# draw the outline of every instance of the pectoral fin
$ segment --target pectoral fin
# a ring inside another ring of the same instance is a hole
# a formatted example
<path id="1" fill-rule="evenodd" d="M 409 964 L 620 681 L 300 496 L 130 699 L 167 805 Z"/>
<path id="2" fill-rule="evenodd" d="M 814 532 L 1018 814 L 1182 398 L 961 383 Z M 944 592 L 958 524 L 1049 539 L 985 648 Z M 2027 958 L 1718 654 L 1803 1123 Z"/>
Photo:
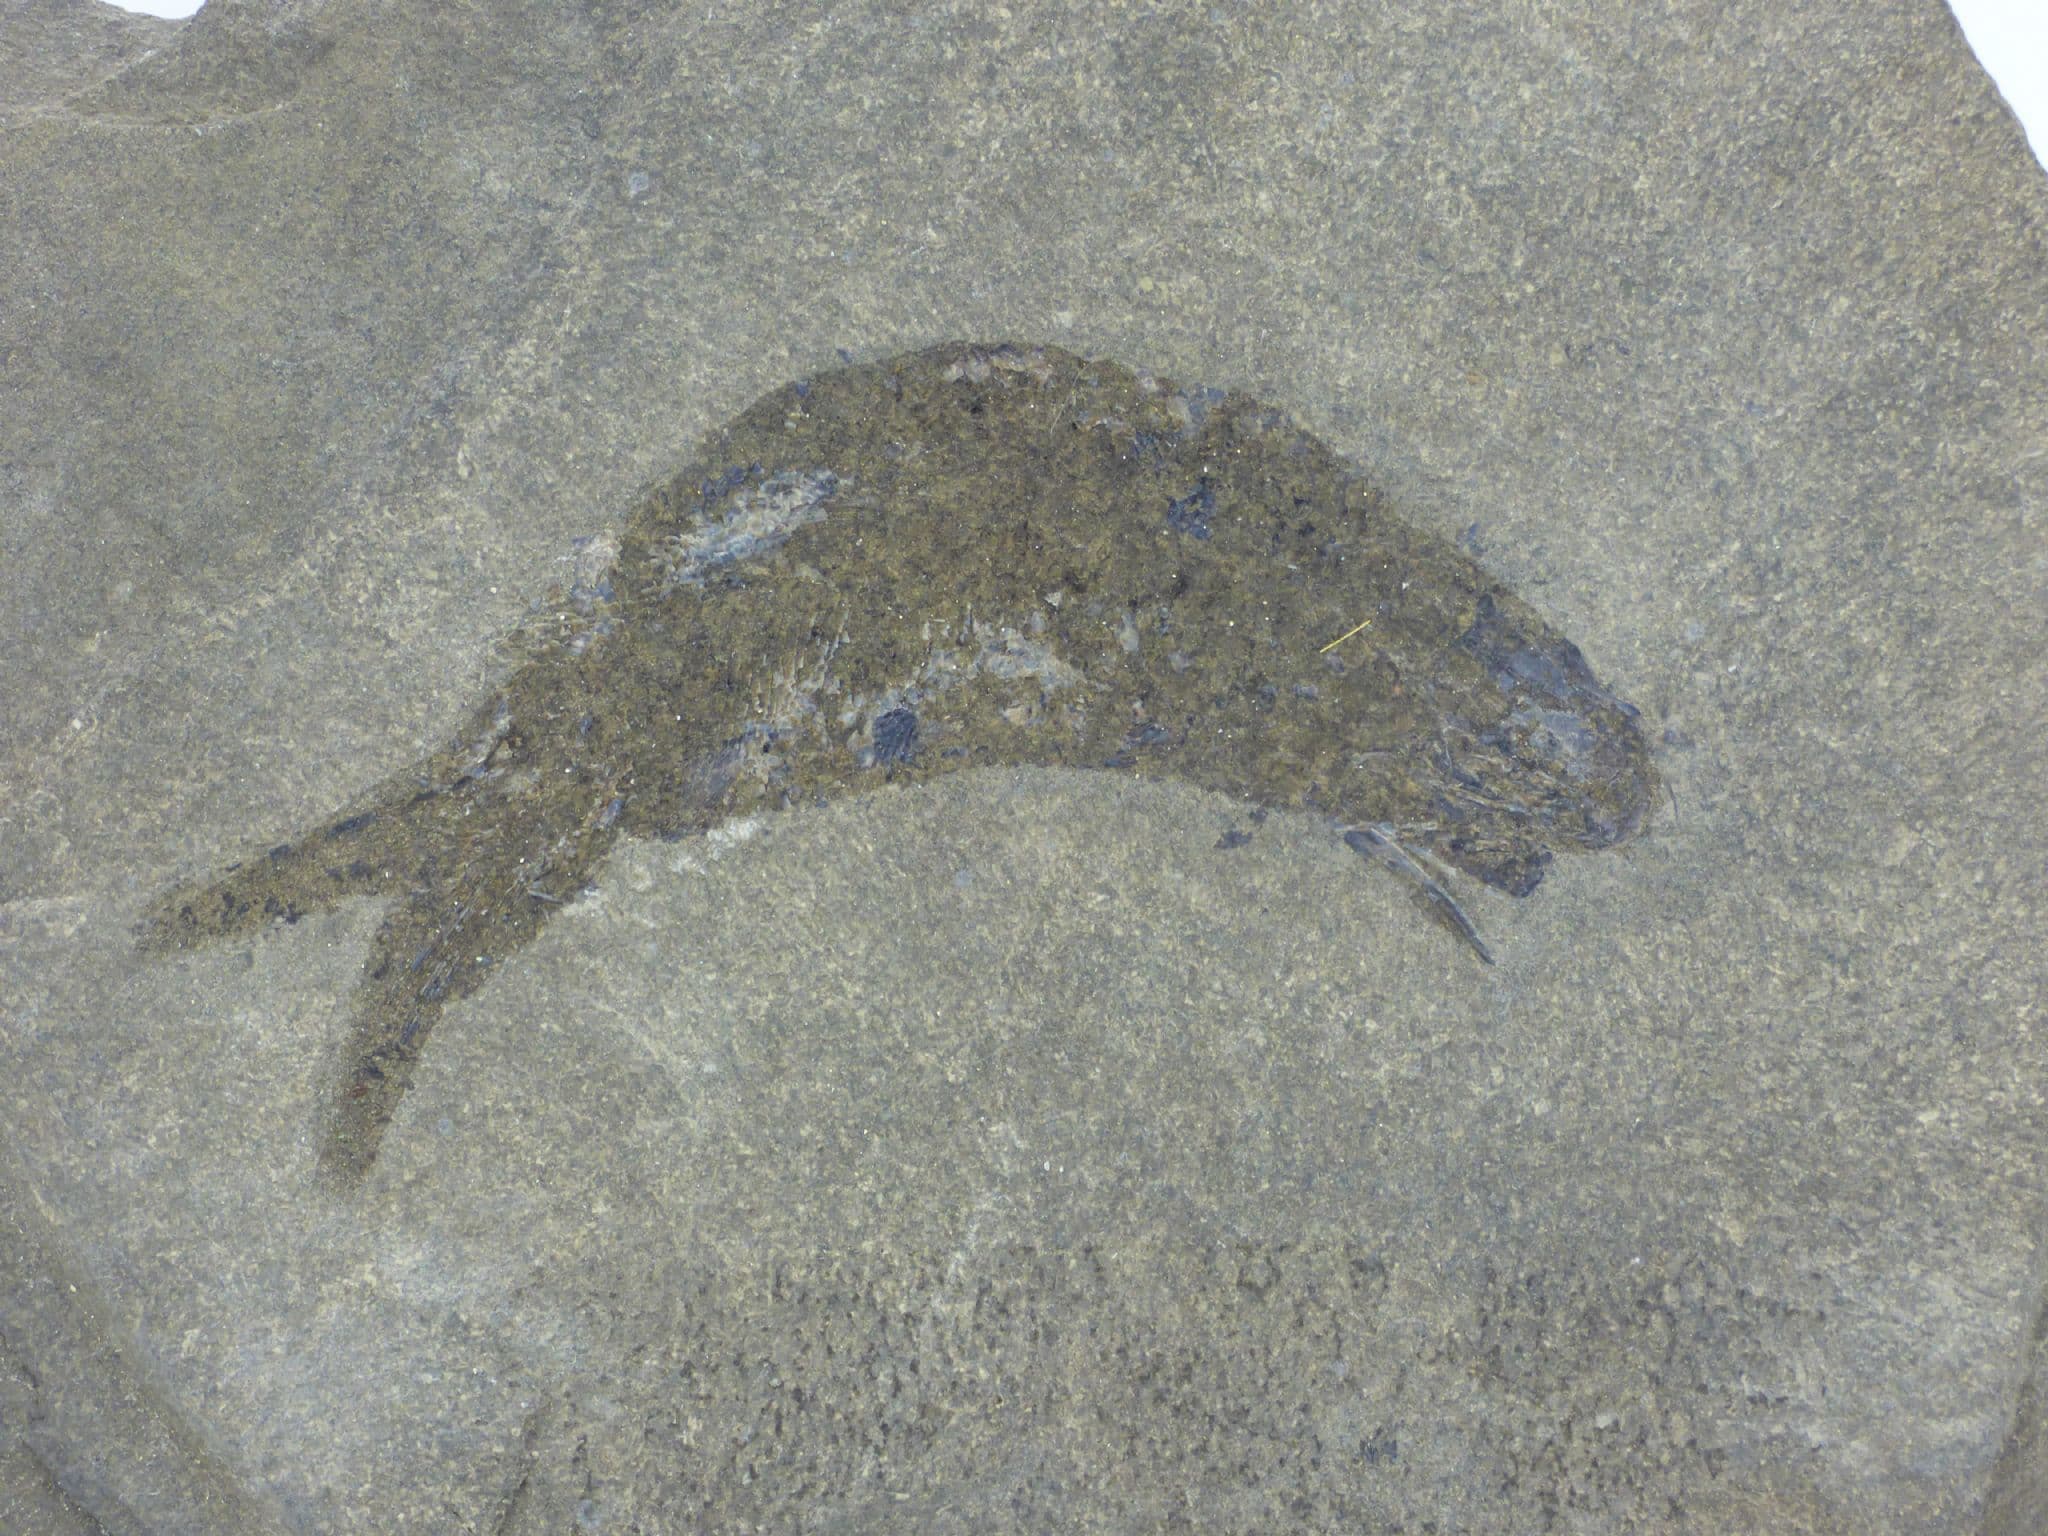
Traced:
<path id="1" fill-rule="evenodd" d="M 1431 876 L 1399 842 L 1391 825 L 1379 823 L 1348 830 L 1343 834 L 1347 846 L 1407 880 L 1433 919 L 1464 940 L 1486 964 L 1494 964 L 1491 952 L 1468 915 L 1438 880 Z"/>

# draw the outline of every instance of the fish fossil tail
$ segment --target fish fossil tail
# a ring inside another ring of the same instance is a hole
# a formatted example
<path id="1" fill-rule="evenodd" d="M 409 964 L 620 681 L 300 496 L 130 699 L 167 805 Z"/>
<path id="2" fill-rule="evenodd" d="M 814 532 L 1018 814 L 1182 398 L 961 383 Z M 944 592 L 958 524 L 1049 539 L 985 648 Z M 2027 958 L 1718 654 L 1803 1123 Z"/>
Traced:
<path id="1" fill-rule="evenodd" d="M 136 929 L 138 946 L 146 954 L 163 954 L 257 931 L 276 922 L 290 923 L 353 896 L 376 895 L 388 889 L 394 873 L 388 860 L 392 815 L 381 806 L 343 816 L 304 836 L 232 865 L 216 876 L 179 885 L 153 899 Z"/>
<path id="2" fill-rule="evenodd" d="M 447 1006 L 480 990 L 504 959 L 534 939 L 552 908 L 575 896 L 586 873 L 612 841 L 614 821 L 599 813 L 580 825 L 552 821 L 536 805 L 516 820 L 509 834 L 480 844 L 459 864 L 441 869 L 438 883 L 415 886 L 389 909 L 377 928 L 350 1003 L 349 1036 L 318 1152 L 319 1172 L 330 1186 L 346 1192 L 359 1185 L 375 1160 L 382 1139 L 413 1081 L 422 1050 Z"/>

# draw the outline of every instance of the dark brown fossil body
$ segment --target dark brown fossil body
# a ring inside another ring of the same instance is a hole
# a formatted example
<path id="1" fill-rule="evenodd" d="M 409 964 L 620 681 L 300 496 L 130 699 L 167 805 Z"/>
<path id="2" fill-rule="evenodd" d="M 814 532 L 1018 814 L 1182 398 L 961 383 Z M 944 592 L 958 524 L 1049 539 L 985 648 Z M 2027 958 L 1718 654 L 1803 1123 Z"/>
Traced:
<path id="1" fill-rule="evenodd" d="M 1322 814 L 1359 850 L 1407 875 L 1431 909 L 1486 953 L 1426 860 L 1441 861 L 1518 896 L 1534 889 L 1554 851 L 1606 847 L 1639 827 L 1656 782 L 1633 709 L 1598 683 L 1575 647 L 1448 544 L 1396 521 L 1357 470 L 1274 409 L 1052 349 L 950 344 L 782 387 L 707 438 L 695 463 L 650 494 L 570 595 L 552 635 L 536 625 L 525 661 L 441 752 L 384 782 L 344 814 L 211 880 L 166 893 L 151 911 L 144 942 L 159 950 L 203 943 L 363 894 L 392 897 L 354 997 L 354 1034 L 321 1158 L 344 1184 L 369 1165 L 436 1019 L 582 891 L 615 836 L 698 833 L 727 818 L 984 765 L 1051 765 L 1186 781 L 1257 805 Z"/>

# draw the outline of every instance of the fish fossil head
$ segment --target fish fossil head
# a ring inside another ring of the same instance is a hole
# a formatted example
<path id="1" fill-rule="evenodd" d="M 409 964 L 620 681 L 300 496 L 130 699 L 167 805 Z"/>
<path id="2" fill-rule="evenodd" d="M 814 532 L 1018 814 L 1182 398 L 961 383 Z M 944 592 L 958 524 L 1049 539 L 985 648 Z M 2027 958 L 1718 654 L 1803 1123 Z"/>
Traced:
<path id="1" fill-rule="evenodd" d="M 1454 651 L 1469 661 L 1467 685 L 1440 715 L 1433 790 L 1437 823 L 1429 844 L 1448 861 L 1515 895 L 1534 889 L 1553 849 L 1599 849 L 1622 841 L 1642 827 L 1657 783 L 1636 708 L 1600 683 L 1575 644 L 1549 628 L 1524 604 L 1503 592 L 1480 595 L 1472 622 L 1454 641 Z"/>
<path id="2" fill-rule="evenodd" d="M 1446 582 L 1404 608 L 1400 622 L 1337 675 L 1331 724 L 1348 742 L 1348 763 L 1331 772 L 1322 806 L 1348 825 L 1380 823 L 1406 843 L 1515 896 L 1535 890 L 1556 851 L 1596 850 L 1625 840 L 1642 826 L 1658 783 L 1636 709 L 1598 681 L 1579 650 L 1518 599 L 1481 578 L 1473 587 Z"/>

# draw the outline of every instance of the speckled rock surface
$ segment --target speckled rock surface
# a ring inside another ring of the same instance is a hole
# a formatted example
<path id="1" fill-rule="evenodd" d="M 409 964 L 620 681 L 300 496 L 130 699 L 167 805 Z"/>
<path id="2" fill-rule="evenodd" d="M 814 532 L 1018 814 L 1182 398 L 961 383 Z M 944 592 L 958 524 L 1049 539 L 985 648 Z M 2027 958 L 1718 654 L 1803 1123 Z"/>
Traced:
<path id="1" fill-rule="evenodd" d="M 95 8 L 36 0 L 0 24 L 0 1529 L 36 1532 L 821 1529 L 2035 1530 L 2042 1169 L 2043 545 L 2048 184 L 1940 6 L 1491 7 L 907 6 L 526 9 L 214 2 L 183 28 L 114 25 Z M 371 1179 L 342 1199 L 310 1178 L 322 1095 L 380 911 L 365 901 L 169 961 L 135 952 L 149 896 L 236 846 L 258 849 L 445 743 L 536 596 L 709 428 L 781 381 L 963 335 L 1033 338 L 1274 401 L 1368 471 L 1405 521 L 1459 541 L 1643 709 L 1667 801 L 1636 841 L 1559 867 L 1534 901 L 1473 900 L 1500 964 L 1472 966 L 1319 824 L 1179 786 L 1010 769 L 877 792 L 688 844 L 622 840 L 588 895 L 444 1018 Z"/>

